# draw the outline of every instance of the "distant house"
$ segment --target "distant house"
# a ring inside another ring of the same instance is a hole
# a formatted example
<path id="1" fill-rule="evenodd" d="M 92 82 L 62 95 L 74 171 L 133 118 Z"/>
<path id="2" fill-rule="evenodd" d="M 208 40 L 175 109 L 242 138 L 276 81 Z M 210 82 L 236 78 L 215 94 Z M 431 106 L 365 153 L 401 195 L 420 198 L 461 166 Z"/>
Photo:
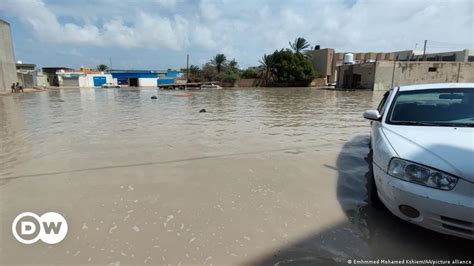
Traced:
<path id="1" fill-rule="evenodd" d="M 65 67 L 43 67 L 42 70 L 43 74 L 46 78 L 47 86 L 60 86 L 58 77 L 57 73 L 61 71 L 62 70 L 73 70 L 73 69 Z"/>
<path id="2" fill-rule="evenodd" d="M 181 71 L 173 70 L 109 70 L 115 82 L 123 86 L 138 87 L 155 87 L 163 85 L 175 84 L 176 80 L 181 78 L 185 75 Z"/>
<path id="3" fill-rule="evenodd" d="M 394 86 L 417 84 L 456 82 L 474 82 L 474 62 L 447 62 L 417 61 L 376 61 L 362 63 L 341 65 L 337 67 L 337 88 L 354 89 L 388 90 Z"/>
<path id="4" fill-rule="evenodd" d="M 87 88 L 100 87 L 106 83 L 113 83 L 113 79 L 111 74 L 105 73 L 102 71 L 92 70 L 84 68 L 80 70 L 73 70 L 67 69 L 69 70 L 62 69 L 57 71 L 56 74 L 58 77 L 58 82 L 59 86 L 64 87 L 76 87 Z"/>
<path id="5" fill-rule="evenodd" d="M 400 84 L 411 84 L 410 82 L 422 83 L 423 81 L 430 82 L 448 82 L 456 82 L 458 75 L 460 81 L 472 81 L 471 77 L 468 72 L 463 75 L 465 69 L 470 70 L 470 66 L 474 61 L 474 50 L 470 49 L 437 53 L 428 53 L 423 56 L 423 51 L 417 50 L 409 50 L 389 52 L 364 52 L 338 53 L 332 48 L 321 49 L 318 44 L 314 49 L 307 52 L 314 69 L 326 79 L 326 84 L 335 84 L 340 88 L 363 88 L 379 90 L 387 90 L 387 81 L 378 81 L 384 79 L 383 75 L 390 75 L 389 80 L 390 86 L 392 81 L 392 73 L 397 73 L 394 79 L 395 85 L 399 75 Z M 418 61 L 439 62 L 437 66 L 431 64 L 431 69 L 436 69 L 438 70 L 429 72 L 425 64 L 413 64 Z M 349 64 L 345 64 L 345 55 L 350 55 L 351 61 Z M 406 67 L 413 67 L 419 72 L 411 71 L 411 68 L 407 71 Z M 453 64 L 447 63 L 460 63 L 453 66 L 455 70 L 448 70 Z M 395 72 L 394 72 L 393 61 L 401 63 L 396 64 Z M 383 74 L 387 68 L 388 74 Z M 415 76 L 406 76 L 410 74 Z M 400 73 L 396 71 L 400 69 Z"/>
<path id="6" fill-rule="evenodd" d="M 155 87 L 157 86 L 158 74 L 156 71 L 150 70 L 109 70 L 115 82 L 116 83 L 123 86 L 138 87 L 152 86 Z"/>
<path id="7" fill-rule="evenodd" d="M 17 63 L 16 66 L 17 73 L 17 77 L 18 81 L 22 84 L 22 86 L 26 88 L 30 88 L 36 86 L 37 86 L 38 82 L 37 81 L 38 69 L 37 69 L 35 64 Z"/>

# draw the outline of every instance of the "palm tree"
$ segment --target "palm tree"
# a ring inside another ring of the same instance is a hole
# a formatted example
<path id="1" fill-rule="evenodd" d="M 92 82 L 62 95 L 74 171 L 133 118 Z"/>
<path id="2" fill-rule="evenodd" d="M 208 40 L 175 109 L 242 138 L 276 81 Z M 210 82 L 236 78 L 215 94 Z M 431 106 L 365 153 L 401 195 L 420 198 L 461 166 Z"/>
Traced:
<path id="1" fill-rule="evenodd" d="M 98 66 L 97 64 L 96 70 L 101 71 L 106 71 L 110 68 L 106 65 L 104 64 L 99 64 Z"/>
<path id="2" fill-rule="evenodd" d="M 276 75 L 274 65 L 274 61 L 272 55 L 267 55 L 265 53 L 261 60 L 259 60 L 260 66 L 259 80 L 258 85 L 267 86 L 271 84 L 274 80 Z"/>
<path id="3" fill-rule="evenodd" d="M 308 42 L 303 38 L 302 37 L 297 37 L 293 43 L 289 42 L 290 47 L 297 53 L 299 53 L 304 50 L 308 48 L 310 46 Z"/>
<path id="4" fill-rule="evenodd" d="M 224 54 L 218 54 L 213 58 L 212 62 L 216 67 L 218 73 L 220 73 L 222 69 L 222 67 L 225 63 L 227 60 Z"/>
<path id="5" fill-rule="evenodd" d="M 232 59 L 229 63 L 229 67 L 232 69 L 236 69 L 238 68 L 238 64 L 236 60 L 234 59 Z"/>

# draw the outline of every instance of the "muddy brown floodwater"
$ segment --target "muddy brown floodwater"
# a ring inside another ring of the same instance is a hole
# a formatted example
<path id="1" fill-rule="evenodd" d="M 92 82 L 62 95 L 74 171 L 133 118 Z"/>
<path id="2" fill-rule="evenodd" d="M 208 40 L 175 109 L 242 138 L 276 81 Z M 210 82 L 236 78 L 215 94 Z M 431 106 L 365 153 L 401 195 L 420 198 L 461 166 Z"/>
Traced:
<path id="1" fill-rule="evenodd" d="M 472 257 L 474 250 L 472 242 L 431 232 L 397 219 L 386 210 L 376 210 L 367 206 L 366 184 L 369 125 L 361 116 L 363 111 L 377 105 L 383 93 L 366 91 L 347 92 L 298 88 L 276 89 L 240 89 L 191 92 L 191 97 L 180 97 L 155 90 L 99 89 L 64 90 L 0 97 L 0 223 L 1 229 L 0 264 L 181 264 L 218 265 L 227 264 L 264 265 L 307 264 L 345 264 L 350 259 L 459 259 Z M 28 245 L 17 242 L 11 232 L 12 220 L 26 210 L 40 215 L 50 211 L 61 213 L 70 226 L 66 238 L 58 244 L 50 245 L 40 242 Z"/>

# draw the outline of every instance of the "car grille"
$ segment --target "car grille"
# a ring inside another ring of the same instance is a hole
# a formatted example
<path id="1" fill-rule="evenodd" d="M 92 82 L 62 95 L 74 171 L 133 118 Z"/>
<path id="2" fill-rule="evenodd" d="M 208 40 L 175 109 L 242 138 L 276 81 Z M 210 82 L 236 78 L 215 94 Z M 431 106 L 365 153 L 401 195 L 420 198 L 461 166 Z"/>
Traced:
<path id="1" fill-rule="evenodd" d="M 474 224 L 471 222 L 464 221 L 448 217 L 442 216 L 440 216 L 442 225 L 443 228 L 459 233 L 465 234 L 473 236 L 474 234 Z"/>

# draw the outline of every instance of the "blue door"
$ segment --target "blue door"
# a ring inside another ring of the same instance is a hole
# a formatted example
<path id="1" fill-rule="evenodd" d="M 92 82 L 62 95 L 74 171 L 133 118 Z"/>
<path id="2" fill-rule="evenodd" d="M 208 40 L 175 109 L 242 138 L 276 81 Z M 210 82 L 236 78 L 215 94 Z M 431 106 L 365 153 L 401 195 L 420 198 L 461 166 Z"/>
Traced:
<path id="1" fill-rule="evenodd" d="M 101 87 L 102 85 L 106 83 L 106 77 L 102 76 L 95 76 L 94 78 L 93 76 L 94 87 Z"/>

